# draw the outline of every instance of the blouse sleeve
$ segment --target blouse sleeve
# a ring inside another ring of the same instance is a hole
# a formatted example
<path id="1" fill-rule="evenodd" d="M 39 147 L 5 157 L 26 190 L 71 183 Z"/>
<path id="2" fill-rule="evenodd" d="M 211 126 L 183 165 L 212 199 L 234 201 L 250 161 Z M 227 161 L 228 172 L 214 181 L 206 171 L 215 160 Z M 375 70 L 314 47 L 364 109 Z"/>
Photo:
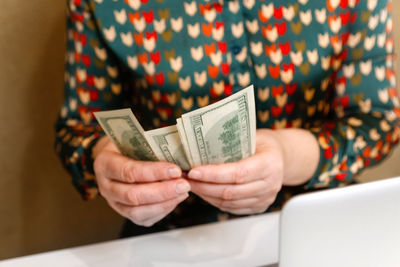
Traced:
<path id="1" fill-rule="evenodd" d="M 94 198 L 98 193 L 93 170 L 93 160 L 91 154 L 92 147 L 103 134 L 91 112 L 120 107 L 124 96 L 120 79 L 120 72 L 117 60 L 104 44 L 92 13 L 91 6 L 84 1 L 67 0 L 67 49 L 66 54 L 64 100 L 58 119 L 55 126 L 56 132 L 55 148 L 64 166 L 72 176 L 72 182 L 84 199 Z"/>
<path id="2" fill-rule="evenodd" d="M 392 33 L 391 0 L 381 0 L 379 1 L 355 1 L 357 6 L 350 10 L 350 18 L 355 22 L 347 25 L 347 32 L 332 39 L 340 40 L 338 46 L 343 45 L 338 54 L 332 58 L 331 62 L 333 73 L 330 78 L 330 88 L 332 93 L 329 100 L 332 119 L 315 125 L 311 130 L 316 137 L 320 147 L 320 161 L 317 170 L 314 175 L 304 186 L 308 189 L 326 187 L 334 187 L 354 182 L 355 175 L 366 167 L 377 163 L 387 156 L 399 139 L 399 118 L 400 112 L 395 79 L 393 47 L 394 43 Z"/>

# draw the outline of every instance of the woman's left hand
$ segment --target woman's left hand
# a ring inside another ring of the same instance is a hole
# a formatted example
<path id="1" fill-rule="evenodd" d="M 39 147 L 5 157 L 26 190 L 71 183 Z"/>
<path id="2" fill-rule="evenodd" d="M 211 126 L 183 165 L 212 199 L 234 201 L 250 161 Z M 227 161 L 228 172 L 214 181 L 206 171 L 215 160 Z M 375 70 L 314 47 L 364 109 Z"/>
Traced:
<path id="1" fill-rule="evenodd" d="M 193 168 L 188 174 L 188 180 L 191 186 L 192 191 L 206 201 L 224 211 L 234 214 L 240 215 L 262 213 L 273 203 L 282 186 L 284 174 L 284 164 L 285 158 L 283 146 L 276 133 L 272 130 L 264 129 L 257 130 L 256 141 L 257 146 L 255 154 L 252 156 L 234 163 L 230 163 L 214 165 L 204 165 Z"/>

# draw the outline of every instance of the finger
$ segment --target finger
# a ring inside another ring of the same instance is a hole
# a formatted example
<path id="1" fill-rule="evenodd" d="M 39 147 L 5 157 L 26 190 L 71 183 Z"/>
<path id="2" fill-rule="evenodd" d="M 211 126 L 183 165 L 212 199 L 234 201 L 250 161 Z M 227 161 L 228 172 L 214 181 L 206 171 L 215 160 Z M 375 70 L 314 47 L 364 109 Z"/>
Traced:
<path id="1" fill-rule="evenodd" d="M 245 215 L 262 213 L 268 208 L 266 207 L 258 207 L 257 205 L 253 206 L 244 206 L 240 207 L 238 206 L 245 203 L 241 201 L 237 202 L 239 203 L 232 204 L 232 206 L 236 206 L 237 204 L 237 208 L 232 207 L 228 207 L 229 204 L 223 204 L 217 199 L 206 197 L 202 197 L 205 201 L 225 212 L 231 213 L 237 215 Z M 246 202 L 253 202 L 250 200 L 246 200 Z"/>
<path id="2" fill-rule="evenodd" d="M 179 197 L 162 203 L 146 205 L 135 207 L 112 201 L 108 204 L 120 214 L 134 222 L 136 224 L 144 226 L 150 226 L 168 214 L 181 202 L 186 199 L 190 195 L 186 194 Z"/>
<path id="3" fill-rule="evenodd" d="M 145 221 L 140 222 L 140 225 L 144 226 L 149 227 L 153 225 L 165 217 L 170 213 L 182 202 L 189 196 L 187 193 L 187 195 L 180 197 L 173 201 L 170 201 L 170 203 L 167 203 L 163 208 L 164 212 L 161 212 L 157 214 L 153 214 L 156 216 L 152 216 L 147 219 L 143 220 Z"/>
<path id="4" fill-rule="evenodd" d="M 103 149 L 110 150 L 108 151 L 118 152 L 118 149 L 108 136 L 103 136 L 98 140 L 96 144 L 92 149 L 92 154 L 93 158 L 96 158 L 98 154 L 102 152 Z"/>
<path id="5" fill-rule="evenodd" d="M 127 183 L 151 182 L 180 177 L 182 173 L 181 169 L 177 165 L 167 162 L 161 162 L 137 161 L 126 157 L 118 153 L 110 151 L 106 151 L 100 154 L 99 154 L 95 161 L 95 169 L 101 170 L 103 176 Z"/>
<path id="6" fill-rule="evenodd" d="M 173 203 L 170 207 L 166 207 L 166 208 L 165 212 L 159 214 L 154 217 L 151 218 L 143 222 L 142 221 L 142 225 L 148 227 L 152 226 L 156 223 L 161 220 L 173 211 L 180 203 L 186 199 L 187 198 L 183 198 L 183 199 L 174 204 Z"/>
<path id="7" fill-rule="evenodd" d="M 241 209 L 233 209 L 226 212 L 228 212 L 237 215 L 248 215 L 264 213 L 265 212 L 267 208 L 260 210 L 255 210 L 251 208 L 245 208 Z"/>
<path id="8" fill-rule="evenodd" d="M 236 200 L 254 197 L 262 195 L 267 193 L 270 191 L 269 184 L 267 180 L 258 180 L 250 183 L 244 184 L 235 185 L 229 184 L 216 184 L 200 182 L 192 180 L 187 180 L 190 184 L 192 192 L 198 195 L 206 196 L 210 197 L 217 198 L 224 200 Z"/>
<path id="9" fill-rule="evenodd" d="M 265 177 L 266 171 L 266 167 L 264 154 L 260 153 L 253 156 L 234 163 L 230 163 L 211 165 L 207 165 L 199 166 L 194 168 L 188 173 L 188 177 L 191 179 L 212 183 L 231 184 L 239 184 L 246 183 Z"/>
<path id="10" fill-rule="evenodd" d="M 222 210 L 230 210 L 237 209 L 250 208 L 248 207 L 254 208 L 258 206 L 260 202 L 260 199 L 255 197 L 251 198 L 236 200 L 222 200 L 222 199 L 205 196 L 200 196 L 200 197 L 209 203 L 221 209 Z"/>
<path id="11" fill-rule="evenodd" d="M 145 205 L 163 202 L 174 199 L 188 193 L 190 190 L 190 184 L 184 179 L 174 179 L 160 182 L 136 184 L 127 184 L 109 180 L 104 186 L 107 188 L 100 193 L 106 198 L 122 203 L 126 205 L 135 206 Z"/>

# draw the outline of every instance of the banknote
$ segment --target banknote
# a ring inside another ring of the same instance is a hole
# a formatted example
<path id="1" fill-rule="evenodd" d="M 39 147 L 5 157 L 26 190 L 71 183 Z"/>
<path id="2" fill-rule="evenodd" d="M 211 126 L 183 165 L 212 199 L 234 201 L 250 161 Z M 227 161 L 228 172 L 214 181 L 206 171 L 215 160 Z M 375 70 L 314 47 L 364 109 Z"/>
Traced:
<path id="1" fill-rule="evenodd" d="M 137 160 L 173 162 L 186 171 L 195 166 L 206 164 L 213 164 L 234 162 L 250 156 L 255 153 L 256 119 L 255 113 L 254 90 L 252 85 L 214 104 L 189 112 L 176 120 L 178 124 L 145 132 L 130 109 L 96 112 L 95 116 L 106 133 L 113 141 L 123 154 Z"/>
<path id="2" fill-rule="evenodd" d="M 234 162 L 250 156 L 255 153 L 256 118 L 255 113 L 254 90 L 252 85 L 218 102 L 182 115 L 181 120 L 183 127 L 178 127 L 181 138 L 186 135 L 186 140 L 181 143 L 187 143 L 188 148 L 191 158 L 191 167 L 206 164 L 216 164 L 221 163 Z M 180 132 L 184 130 L 184 134 Z"/>
<path id="3" fill-rule="evenodd" d="M 121 110 L 94 112 L 96 118 L 105 132 L 112 140 L 123 155 L 137 160 L 150 161 L 157 161 L 159 160 L 154 152 L 145 136 L 145 132 L 135 117 L 130 109 L 119 109 Z"/>
<path id="4" fill-rule="evenodd" d="M 193 162 L 187 139 L 186 135 L 181 118 L 178 118 L 177 121 L 177 127 L 178 133 L 180 137 L 183 148 L 186 155 L 186 157 L 191 167 L 194 167 Z"/>
<path id="5" fill-rule="evenodd" d="M 145 133 L 150 145 L 158 158 L 161 160 L 171 162 L 177 164 L 182 170 L 187 171 L 190 169 L 190 164 L 187 159 L 185 151 L 176 125 L 160 128 L 149 131 Z"/>

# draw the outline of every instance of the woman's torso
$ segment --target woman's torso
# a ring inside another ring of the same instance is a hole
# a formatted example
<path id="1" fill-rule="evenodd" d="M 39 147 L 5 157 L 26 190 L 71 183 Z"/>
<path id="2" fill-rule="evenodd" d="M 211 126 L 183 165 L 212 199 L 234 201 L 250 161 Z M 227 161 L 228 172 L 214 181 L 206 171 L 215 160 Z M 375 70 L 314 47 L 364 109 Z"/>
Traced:
<path id="1" fill-rule="evenodd" d="M 351 12 L 349 5 L 356 5 L 355 1 L 318 1 L 312 0 L 290 1 L 175 1 L 161 0 L 153 1 L 137 0 L 103 1 L 99 0 L 91 3 L 101 34 L 108 46 L 128 69 L 134 82 L 129 85 L 135 88 L 136 96 L 141 95 L 132 107 L 135 111 L 146 110 L 146 127 L 152 128 L 175 124 L 175 118 L 181 114 L 219 100 L 251 84 L 255 84 L 255 89 L 258 127 L 278 128 L 291 127 L 309 127 L 308 122 L 329 113 L 330 107 L 329 79 L 334 70 L 333 66 L 339 66 L 343 57 L 343 44 L 349 39 L 350 24 L 360 19 L 359 14 Z M 341 4 L 334 8 L 336 2 Z"/>

